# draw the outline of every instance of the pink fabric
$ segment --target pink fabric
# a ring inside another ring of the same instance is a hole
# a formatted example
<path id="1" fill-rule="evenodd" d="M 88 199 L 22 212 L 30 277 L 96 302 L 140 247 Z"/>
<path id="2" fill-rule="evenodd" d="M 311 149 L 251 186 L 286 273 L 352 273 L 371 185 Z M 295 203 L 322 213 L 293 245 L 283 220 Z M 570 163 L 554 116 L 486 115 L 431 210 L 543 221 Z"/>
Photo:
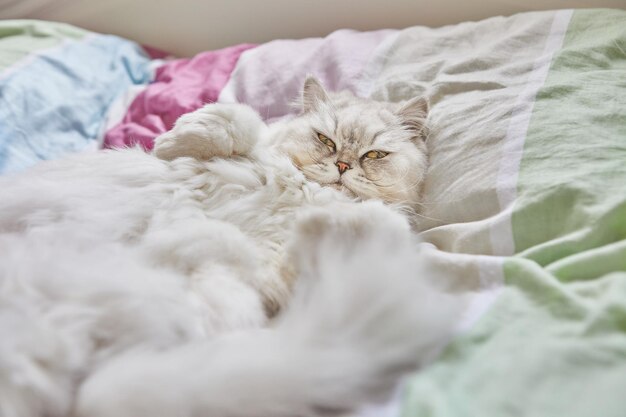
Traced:
<path id="1" fill-rule="evenodd" d="M 147 150 L 151 149 L 155 137 L 171 128 L 176 119 L 183 114 L 194 110 L 207 103 L 215 102 L 224 86 L 227 82 L 241 54 L 256 45 L 244 44 L 211 52 L 201 53 L 190 59 L 180 59 L 168 62 L 157 69 L 154 81 L 135 98 L 121 122 L 105 133 L 104 147 L 109 148 L 129 146 L 139 144 Z"/>
<path id="2" fill-rule="evenodd" d="M 158 59 L 173 58 L 173 56 L 167 52 L 157 48 L 153 47 L 152 46 L 143 44 L 141 46 L 146 53 L 148 54 L 151 59 Z"/>

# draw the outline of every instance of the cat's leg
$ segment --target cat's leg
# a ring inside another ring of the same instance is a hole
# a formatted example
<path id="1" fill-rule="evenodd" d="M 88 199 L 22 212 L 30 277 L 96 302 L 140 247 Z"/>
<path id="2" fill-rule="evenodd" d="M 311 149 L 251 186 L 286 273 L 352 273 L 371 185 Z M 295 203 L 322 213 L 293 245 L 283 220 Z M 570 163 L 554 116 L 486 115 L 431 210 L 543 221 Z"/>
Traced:
<path id="1" fill-rule="evenodd" d="M 266 126 L 256 111 L 248 106 L 241 104 L 220 104 L 216 103 L 206 105 L 196 111 L 182 115 L 175 123 L 173 128 L 155 139 L 153 154 L 160 159 L 171 160 L 181 157 L 191 157 L 201 160 L 205 160 L 215 157 L 227 157 L 235 155 L 244 156 L 248 155 L 255 145 L 260 134 Z"/>
<path id="2" fill-rule="evenodd" d="M 454 321 L 454 309 L 449 300 L 426 283 L 427 271 L 416 254 L 409 228 L 402 217 L 381 205 L 366 203 L 348 212 L 323 210 L 310 214 L 299 225 L 292 251 L 299 277 L 293 300 L 270 329 L 249 331 L 223 336 L 209 342 L 190 345 L 167 351 L 129 354 L 106 366 L 83 385 L 77 403 L 77 416 L 94 417 L 186 417 L 197 416 L 250 417 L 338 416 L 365 403 L 384 400 L 391 394 L 399 377 L 429 360 L 449 335 Z"/>

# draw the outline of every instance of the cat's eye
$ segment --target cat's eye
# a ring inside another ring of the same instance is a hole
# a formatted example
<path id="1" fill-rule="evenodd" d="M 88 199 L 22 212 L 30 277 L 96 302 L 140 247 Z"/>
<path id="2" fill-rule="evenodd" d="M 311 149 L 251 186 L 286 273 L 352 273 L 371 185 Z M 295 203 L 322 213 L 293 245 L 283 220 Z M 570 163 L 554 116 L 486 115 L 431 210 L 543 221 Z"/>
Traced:
<path id="1" fill-rule="evenodd" d="M 379 159 L 383 158 L 389 154 L 388 152 L 373 150 L 374 151 L 370 151 L 365 154 L 364 153 L 364 158 L 373 159 Z"/>
<path id="2" fill-rule="evenodd" d="M 319 140 L 330 148 L 334 151 L 336 150 L 336 146 L 334 142 L 330 139 L 324 135 L 320 133 L 317 133 L 317 136 Z"/>

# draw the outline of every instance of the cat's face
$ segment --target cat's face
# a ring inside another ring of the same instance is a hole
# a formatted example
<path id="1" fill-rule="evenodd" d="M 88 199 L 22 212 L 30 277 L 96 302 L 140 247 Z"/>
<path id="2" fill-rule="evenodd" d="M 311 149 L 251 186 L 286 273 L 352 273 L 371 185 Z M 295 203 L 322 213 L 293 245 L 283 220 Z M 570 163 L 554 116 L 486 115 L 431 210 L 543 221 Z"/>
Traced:
<path id="1" fill-rule="evenodd" d="M 389 202 L 407 203 L 413 206 L 418 202 L 420 188 L 425 172 L 427 162 L 424 143 L 425 129 L 424 125 L 429 105 L 424 99 L 418 98 L 401 105 L 357 98 L 348 93 L 327 94 L 317 80 L 309 77 L 304 85 L 302 114 L 281 126 L 279 135 L 282 147 L 308 179 L 343 191 L 351 195 L 364 199 L 377 198 Z"/>

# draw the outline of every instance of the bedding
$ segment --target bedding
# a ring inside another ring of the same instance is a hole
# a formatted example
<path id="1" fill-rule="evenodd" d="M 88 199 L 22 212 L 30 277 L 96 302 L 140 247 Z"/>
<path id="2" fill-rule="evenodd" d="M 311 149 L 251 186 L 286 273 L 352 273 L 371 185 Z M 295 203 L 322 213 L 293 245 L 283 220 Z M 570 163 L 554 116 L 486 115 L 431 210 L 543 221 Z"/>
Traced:
<path id="1" fill-rule="evenodd" d="M 0 21 L 0 173 L 20 172 L 41 160 L 57 158 L 70 152 L 93 152 L 102 147 L 141 146 L 149 151 L 154 137 L 170 128 L 177 116 L 210 102 L 242 102 L 254 107 L 268 122 L 289 116 L 305 75 L 314 74 L 330 89 L 348 89 L 363 96 L 396 101 L 423 94 L 431 100 L 430 167 L 424 190 L 421 231 L 424 250 L 438 267 L 454 272 L 449 290 L 468 294 L 465 313 L 458 325 L 458 334 L 434 364 L 408 380 L 400 397 L 383 409 L 366 411 L 373 415 L 436 416 L 624 416 L 626 407 L 626 203 L 626 11 L 593 9 L 525 13 L 433 29 L 424 27 L 366 32 L 342 30 L 323 38 L 273 41 L 262 45 L 240 45 L 179 60 L 121 38 L 89 32 L 62 24 L 38 21 Z"/>

